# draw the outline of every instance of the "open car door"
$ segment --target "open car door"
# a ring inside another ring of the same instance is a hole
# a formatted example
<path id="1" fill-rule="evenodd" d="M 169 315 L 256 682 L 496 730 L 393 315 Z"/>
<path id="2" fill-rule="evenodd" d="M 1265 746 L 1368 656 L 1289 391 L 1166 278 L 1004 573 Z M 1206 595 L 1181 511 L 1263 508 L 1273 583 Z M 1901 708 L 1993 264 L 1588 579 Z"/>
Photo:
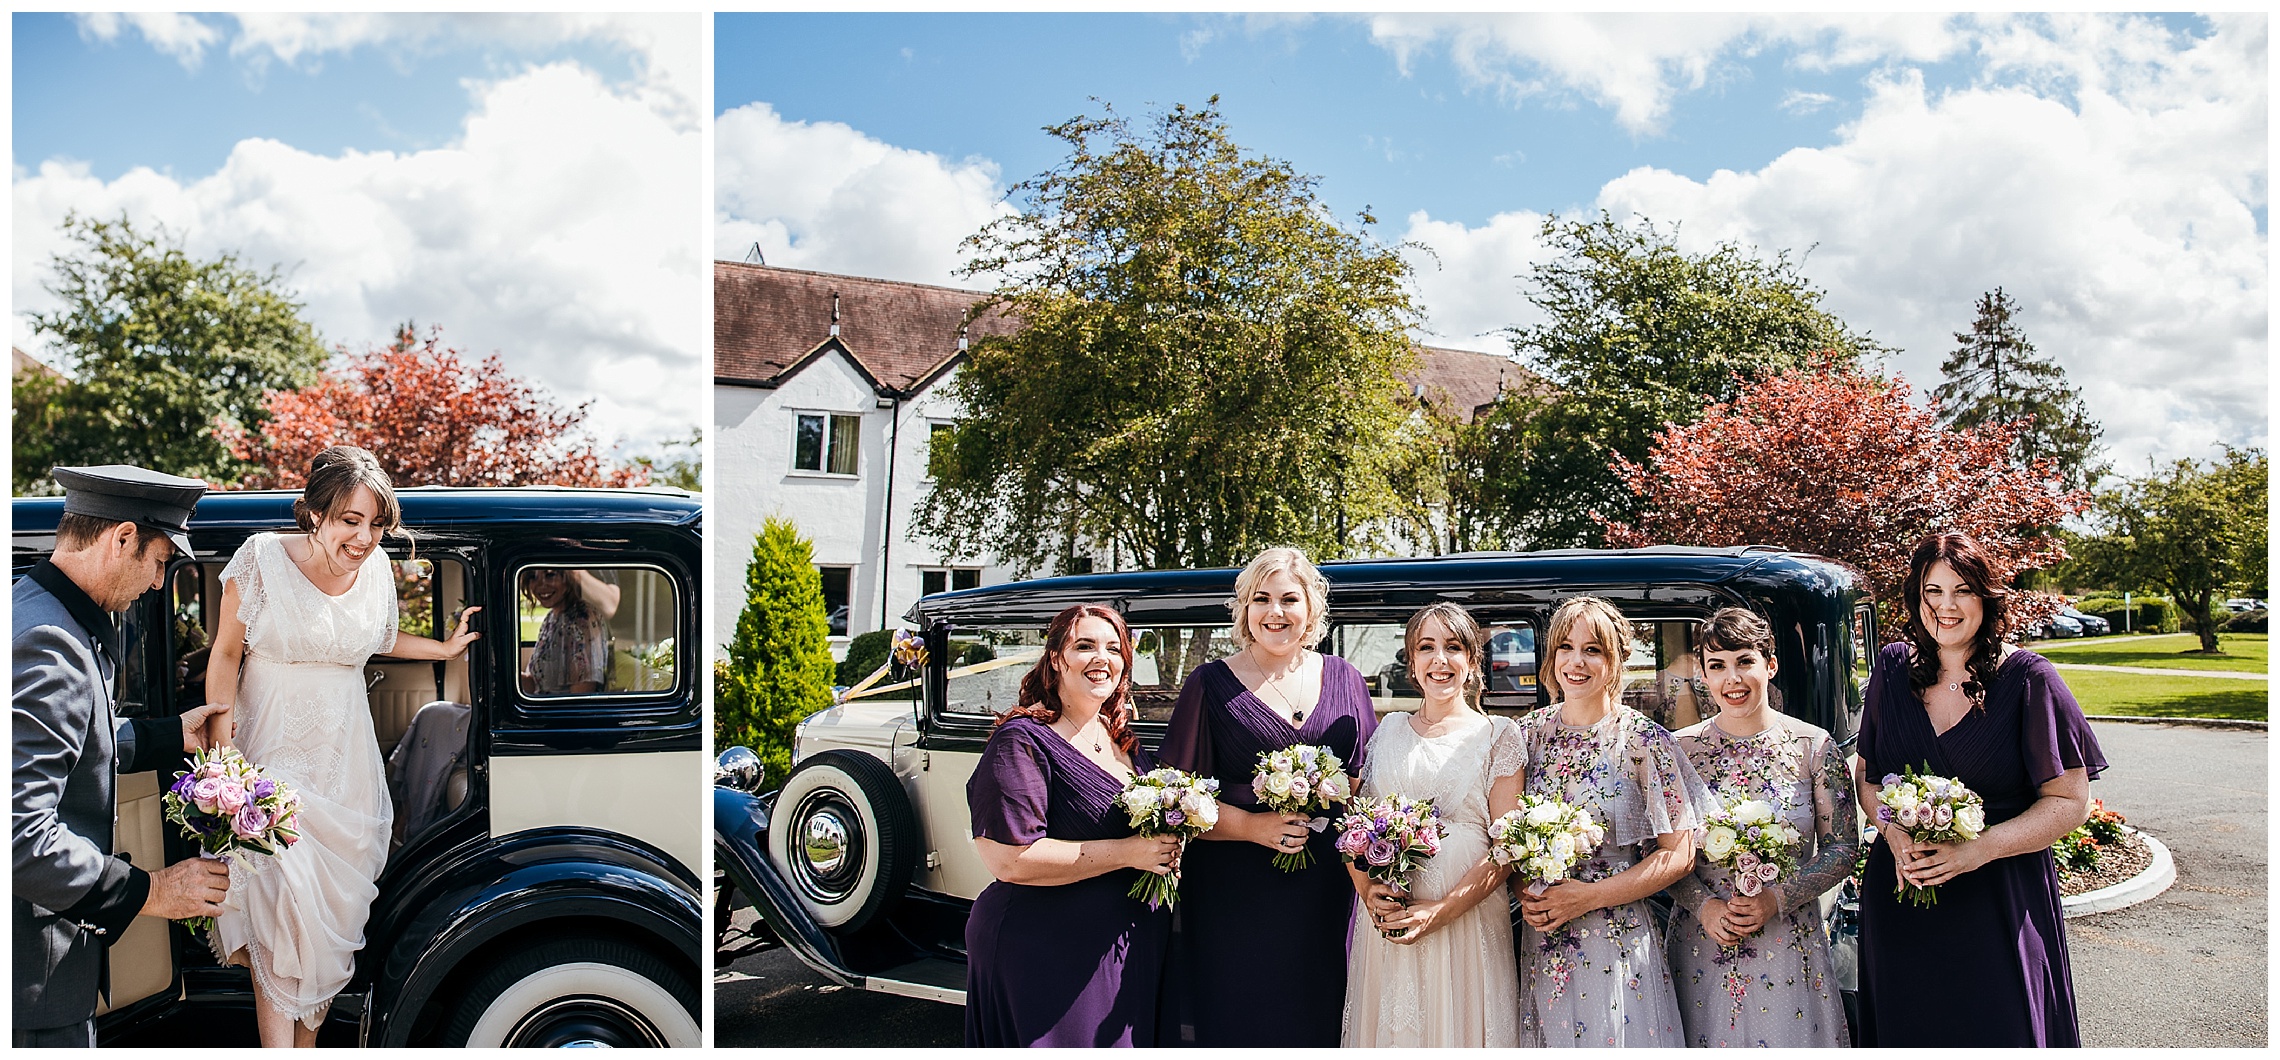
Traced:
<path id="1" fill-rule="evenodd" d="M 179 655 L 191 649 L 175 643 L 173 615 L 180 606 L 201 607 L 204 601 L 196 562 L 178 562 L 172 566 L 167 590 L 144 594 L 124 615 L 125 655 L 118 682 L 117 708 L 120 719 L 175 715 L 179 712 L 173 692 Z M 170 922 L 139 915 L 109 951 L 110 993 L 97 1009 L 98 1018 L 152 999 L 173 999 L 180 990 Z M 162 794 L 173 777 L 161 769 L 119 776 L 115 788 L 115 849 L 148 872 L 167 864 Z"/>

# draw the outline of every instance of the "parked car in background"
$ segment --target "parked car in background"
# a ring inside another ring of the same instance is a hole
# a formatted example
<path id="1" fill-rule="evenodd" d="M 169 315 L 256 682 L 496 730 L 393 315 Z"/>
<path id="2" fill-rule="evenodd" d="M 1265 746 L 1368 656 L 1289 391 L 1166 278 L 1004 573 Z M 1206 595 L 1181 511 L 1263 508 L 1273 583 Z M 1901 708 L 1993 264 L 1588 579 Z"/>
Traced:
<path id="1" fill-rule="evenodd" d="M 2111 632 L 2111 627 L 2106 619 L 2083 613 L 2072 605 L 2059 612 L 2061 616 L 2073 620 L 2080 628 L 2082 636 L 2101 636 Z"/>
<path id="2" fill-rule="evenodd" d="M 834 982 L 860 989 L 959 1003 L 965 997 L 965 922 L 973 900 L 991 880 L 972 844 L 965 786 L 998 715 L 1014 704 L 1019 680 L 1039 656 L 1048 620 L 1072 603 L 1107 603 L 1118 608 L 1132 628 L 1134 729 L 1145 746 L 1159 745 L 1183 681 L 1197 666 L 1234 652 L 1228 604 L 1237 570 L 1106 573 L 1047 579 L 924 596 L 906 618 L 924 636 L 926 659 L 910 678 L 922 694 L 916 703 L 858 699 L 822 711 L 799 724 L 790 778 L 775 792 L 758 791 L 758 762 L 741 747 L 722 752 L 715 798 L 716 926 L 747 904 L 760 914 L 751 934 L 716 935 L 716 962 L 781 945 Z M 1852 744 L 1877 640 L 1866 582 L 1850 568 L 1821 558 L 1757 548 L 1640 550 L 1481 554 L 1325 563 L 1331 625 L 1319 650 L 1345 658 L 1364 674 L 1379 713 L 1421 705 L 1401 656 L 1403 625 L 1416 608 L 1441 600 L 1461 602 L 1480 619 L 1492 651 L 1484 708 L 1517 716 L 1547 702 L 1536 675 L 1541 629 L 1558 603 L 1584 593 L 1608 598 L 1632 621 L 1637 639 L 1625 701 L 1666 722 L 1688 723 L 1715 709 L 1692 690 L 1692 629 L 1720 606 L 1747 606 L 1769 619 L 1777 637 L 1776 704 Z M 1850 990 L 1852 918 L 1833 889 L 1840 981 Z"/>
<path id="3" fill-rule="evenodd" d="M 2224 606 L 2229 612 L 2238 613 L 2266 609 L 2266 601 L 2250 598 L 2232 598 L 2225 601 Z"/>
<path id="4" fill-rule="evenodd" d="M 462 658 L 437 662 L 372 657 L 364 666 L 374 730 L 388 768 L 397 827 L 350 983 L 335 1000 L 320 1041 L 378 1046 L 700 1046 L 702 920 L 698 881 L 702 839 L 697 788 L 703 752 L 702 667 L 686 647 L 706 643 L 700 626 L 701 502 L 680 490 L 405 489 L 397 493 L 412 542 L 389 538 L 402 628 L 431 635 L 468 604 L 484 607 L 472 621 L 484 635 Z M 201 500 L 188 528 L 194 551 L 169 563 L 164 589 L 144 593 L 120 619 L 125 647 L 116 700 L 122 717 L 170 717 L 204 702 L 205 665 L 226 563 L 252 533 L 294 530 L 294 492 L 216 492 Z M 109 949 L 109 997 L 96 1018 L 102 1045 L 196 1046 L 225 1024 L 253 1040 L 251 979 L 245 967 L 218 965 L 204 941 L 176 923 L 142 916 Z M 605 678 L 594 692 L 542 692 L 524 678 L 546 611 L 527 590 L 542 573 L 614 587 Z M 118 846 L 139 865 L 157 866 L 197 855 L 197 847 L 161 819 L 164 778 L 156 770 L 118 778 Z M 17 498 L 12 505 L 13 571 L 18 578 L 53 551 L 62 498 Z"/>
<path id="5" fill-rule="evenodd" d="M 2031 639 L 2055 639 L 2080 637 L 2084 635 L 2084 628 L 2078 621 L 2062 612 L 2041 623 L 2026 630 L 2026 635 Z"/>

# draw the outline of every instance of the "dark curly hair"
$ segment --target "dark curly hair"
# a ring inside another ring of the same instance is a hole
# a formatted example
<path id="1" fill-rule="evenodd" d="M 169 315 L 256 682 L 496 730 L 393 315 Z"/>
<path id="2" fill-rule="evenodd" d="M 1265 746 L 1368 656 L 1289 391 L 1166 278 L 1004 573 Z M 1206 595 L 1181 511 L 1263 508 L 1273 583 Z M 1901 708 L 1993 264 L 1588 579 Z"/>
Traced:
<path id="1" fill-rule="evenodd" d="M 1102 706 L 1101 715 L 1110 739 L 1129 755 L 1139 747 L 1130 725 L 1131 674 L 1134 661 L 1134 647 L 1129 628 L 1121 615 L 1112 608 L 1095 604 L 1080 604 L 1069 607 L 1057 615 L 1048 628 L 1043 654 L 1020 682 L 1018 704 L 998 717 L 997 726 L 1016 716 L 1027 717 L 1049 726 L 1060 718 L 1063 708 L 1059 696 L 1055 660 L 1074 637 L 1074 627 L 1084 618 L 1098 618 L 1109 622 L 1115 631 L 1123 666 L 1116 689 Z"/>
<path id="2" fill-rule="evenodd" d="M 1946 562 L 1982 600 L 1983 618 L 1973 637 L 1972 654 L 1967 663 L 1968 679 L 1961 685 L 1974 710 L 1983 710 L 1987 693 L 2000 666 L 2009 595 L 1987 557 L 1973 538 L 1960 532 L 1932 532 L 1919 540 L 1911 554 L 1909 572 L 1902 587 L 1906 612 L 1904 631 L 1913 651 L 1909 669 L 1910 686 L 1919 695 L 1938 681 L 1940 663 L 1937 643 L 1922 619 L 1922 581 L 1935 563 Z"/>

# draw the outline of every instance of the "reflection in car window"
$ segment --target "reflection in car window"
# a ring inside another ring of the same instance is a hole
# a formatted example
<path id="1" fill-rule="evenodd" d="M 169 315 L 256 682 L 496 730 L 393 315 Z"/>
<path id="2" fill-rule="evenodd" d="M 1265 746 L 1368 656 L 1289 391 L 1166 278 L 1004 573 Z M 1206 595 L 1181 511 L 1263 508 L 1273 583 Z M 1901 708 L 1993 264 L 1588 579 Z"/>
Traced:
<path id="1" fill-rule="evenodd" d="M 1135 659 L 1132 672 L 1134 718 L 1144 721 L 1169 721 L 1185 678 L 1202 664 L 1230 655 L 1237 649 L 1228 626 L 1206 627 L 1160 627 L 1135 630 Z"/>
<path id="2" fill-rule="evenodd" d="M 525 697 L 539 699 L 608 694 L 636 694 L 668 691 L 676 687 L 677 588 L 665 573 L 646 567 L 530 567 L 518 571 L 518 686 Z"/>
<path id="3" fill-rule="evenodd" d="M 945 710 L 956 713 L 996 716 L 1017 704 L 1021 678 L 1043 654 L 1044 629 L 957 631 L 949 640 L 950 655 Z"/>

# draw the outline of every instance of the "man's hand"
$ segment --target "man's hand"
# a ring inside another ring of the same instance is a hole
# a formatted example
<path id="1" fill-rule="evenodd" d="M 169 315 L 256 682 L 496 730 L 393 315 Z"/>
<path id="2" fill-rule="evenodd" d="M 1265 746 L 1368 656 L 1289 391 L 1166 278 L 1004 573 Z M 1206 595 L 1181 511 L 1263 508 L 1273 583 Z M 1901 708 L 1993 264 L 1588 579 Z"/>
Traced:
<path id="1" fill-rule="evenodd" d="M 173 920 L 202 916 L 219 916 L 223 911 L 221 904 L 228 889 L 228 866 L 226 862 L 201 858 L 191 858 L 168 866 L 150 875 L 150 891 L 139 914 Z"/>
<path id="2" fill-rule="evenodd" d="M 232 738 L 231 704 L 209 704 L 189 709 L 180 715 L 183 727 L 183 746 L 186 751 L 197 751 L 228 744 Z"/>

